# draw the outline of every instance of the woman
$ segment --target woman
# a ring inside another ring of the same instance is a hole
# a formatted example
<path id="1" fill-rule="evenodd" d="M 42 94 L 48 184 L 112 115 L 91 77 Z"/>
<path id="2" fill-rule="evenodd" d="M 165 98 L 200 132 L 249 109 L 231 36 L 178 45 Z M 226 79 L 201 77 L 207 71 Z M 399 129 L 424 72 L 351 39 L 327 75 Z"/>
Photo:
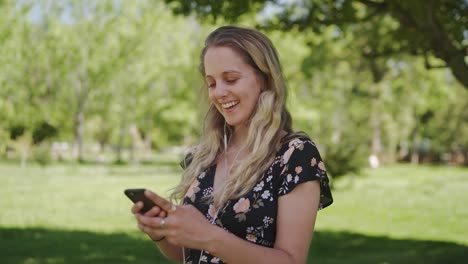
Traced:
<path id="1" fill-rule="evenodd" d="M 172 199 L 182 201 L 182 205 L 176 206 L 150 191 L 144 194 L 158 205 L 143 215 L 139 213 L 143 203 L 136 203 L 132 208 L 140 229 L 153 239 L 164 255 L 171 259 L 188 263 L 305 263 L 313 233 L 317 211 L 333 202 L 324 165 L 315 144 L 305 135 L 292 132 L 292 119 L 286 107 L 286 88 L 276 50 L 269 39 L 261 33 L 251 29 L 229 26 L 217 29 L 209 35 L 202 51 L 200 70 L 206 82 L 208 96 L 211 104 L 204 123 L 204 131 L 198 144 L 193 150 L 190 160 L 185 160 L 185 170 L 181 183 L 175 188 Z"/>

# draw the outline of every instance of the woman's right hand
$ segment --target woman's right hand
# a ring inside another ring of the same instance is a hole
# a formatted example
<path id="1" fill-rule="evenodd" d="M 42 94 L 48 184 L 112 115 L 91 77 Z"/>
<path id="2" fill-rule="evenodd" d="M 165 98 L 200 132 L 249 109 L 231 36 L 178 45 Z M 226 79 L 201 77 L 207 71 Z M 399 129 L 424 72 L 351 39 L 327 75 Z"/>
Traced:
<path id="1" fill-rule="evenodd" d="M 155 221 L 159 222 L 167 216 L 167 212 L 163 210 L 158 206 L 153 206 L 150 210 L 143 214 L 145 216 L 154 217 Z M 143 228 L 142 229 L 143 225 L 139 220 L 138 215 L 142 215 L 140 211 L 143 207 L 143 202 L 139 201 L 132 206 L 131 211 L 134 215 L 137 220 L 138 224 L 138 228 L 144 232 Z M 159 234 L 158 229 L 154 230 L 150 233 L 145 233 L 154 241 L 160 240 L 164 237 L 163 236 Z"/>

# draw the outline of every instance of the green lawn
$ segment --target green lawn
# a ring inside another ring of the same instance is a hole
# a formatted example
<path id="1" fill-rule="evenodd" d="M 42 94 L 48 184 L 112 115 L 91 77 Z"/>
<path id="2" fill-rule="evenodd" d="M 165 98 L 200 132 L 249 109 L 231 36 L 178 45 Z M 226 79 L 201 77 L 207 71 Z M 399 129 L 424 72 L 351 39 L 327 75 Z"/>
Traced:
<path id="1" fill-rule="evenodd" d="M 175 162 L 162 160 L 160 164 L 136 166 L 77 165 L 63 164 L 42 168 L 32 164 L 23 169 L 13 163 L 0 163 L 0 188 L 2 195 L 0 202 L 0 263 L 29 264 L 44 263 L 167 263 L 146 237 L 137 230 L 135 221 L 129 211 L 131 203 L 123 194 L 123 189 L 131 187 L 147 187 L 164 194 L 170 188 L 176 184 L 181 171 Z M 468 257 L 468 169 L 448 167 L 420 167 L 400 165 L 365 171 L 364 175 L 335 181 L 334 204 L 320 212 L 317 221 L 317 228 L 310 252 L 309 263 L 467 263 Z"/>

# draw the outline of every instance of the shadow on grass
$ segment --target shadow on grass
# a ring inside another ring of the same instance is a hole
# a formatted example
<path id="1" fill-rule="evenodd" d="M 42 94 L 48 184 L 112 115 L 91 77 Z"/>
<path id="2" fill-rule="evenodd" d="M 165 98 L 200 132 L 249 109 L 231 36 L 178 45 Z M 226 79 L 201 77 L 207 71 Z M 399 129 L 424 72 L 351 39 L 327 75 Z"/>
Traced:
<path id="1" fill-rule="evenodd" d="M 357 263 L 382 264 L 410 264 L 419 263 L 430 264 L 467 263 L 468 257 L 468 247 L 464 245 L 448 242 L 418 240 L 406 239 L 396 239 L 387 237 L 371 236 L 346 232 L 337 232 L 319 231 L 314 234 L 313 242 L 309 252 L 309 263 L 332 264 L 346 263 L 349 264 Z"/>
<path id="2" fill-rule="evenodd" d="M 78 264 L 87 263 L 91 264 L 104 263 L 114 264 L 123 263 L 173 263 L 164 258 L 150 241 L 145 239 L 141 236 L 121 233 L 105 234 L 82 231 L 56 230 L 33 228 L 22 229 L 12 228 L 0 228 L 0 263 L 5 264 L 16 264 L 25 263 L 29 264 L 58 263 L 67 263 Z"/>
<path id="3" fill-rule="evenodd" d="M 165 259 L 154 246 L 151 242 L 138 235 L 121 233 L 109 234 L 104 234 L 82 231 L 72 231 L 31 228 L 26 229 L 10 228 L 0 228 L 0 264 L 15 264 L 26 263 L 30 264 L 43 263 L 88 263 L 92 264 L 103 263 L 157 263 L 162 264 L 171 262 Z M 385 237 L 374 237 L 344 232 L 336 232 L 320 231 L 315 234 L 314 242 L 310 250 L 309 263 L 318 263 L 323 264 L 334 263 L 338 264 L 345 263 L 349 264 L 356 263 L 364 264 L 369 263 L 391 264 L 410 263 L 463 263 L 467 260 L 468 246 L 445 242 L 423 241 L 404 239 L 392 239 Z"/>

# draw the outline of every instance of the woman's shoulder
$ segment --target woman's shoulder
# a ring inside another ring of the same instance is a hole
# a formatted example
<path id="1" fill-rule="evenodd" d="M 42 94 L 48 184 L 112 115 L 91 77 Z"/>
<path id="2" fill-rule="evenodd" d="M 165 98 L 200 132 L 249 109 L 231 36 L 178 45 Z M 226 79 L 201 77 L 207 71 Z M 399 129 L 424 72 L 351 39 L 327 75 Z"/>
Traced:
<path id="1" fill-rule="evenodd" d="M 298 148 L 302 148 L 307 145 L 311 145 L 315 148 L 315 144 L 307 134 L 303 132 L 291 132 L 286 135 L 283 138 L 281 142 L 281 147 L 279 153 L 283 153 L 292 147 Z"/>
<path id="2" fill-rule="evenodd" d="M 291 133 L 286 136 L 283 140 L 280 150 L 276 153 L 276 159 L 281 160 L 281 165 L 287 164 L 291 162 L 295 162 L 300 161 L 304 162 L 308 160 L 312 162 L 312 160 L 322 160 L 319 150 L 314 141 L 306 134 L 302 132 L 297 133 Z"/>

